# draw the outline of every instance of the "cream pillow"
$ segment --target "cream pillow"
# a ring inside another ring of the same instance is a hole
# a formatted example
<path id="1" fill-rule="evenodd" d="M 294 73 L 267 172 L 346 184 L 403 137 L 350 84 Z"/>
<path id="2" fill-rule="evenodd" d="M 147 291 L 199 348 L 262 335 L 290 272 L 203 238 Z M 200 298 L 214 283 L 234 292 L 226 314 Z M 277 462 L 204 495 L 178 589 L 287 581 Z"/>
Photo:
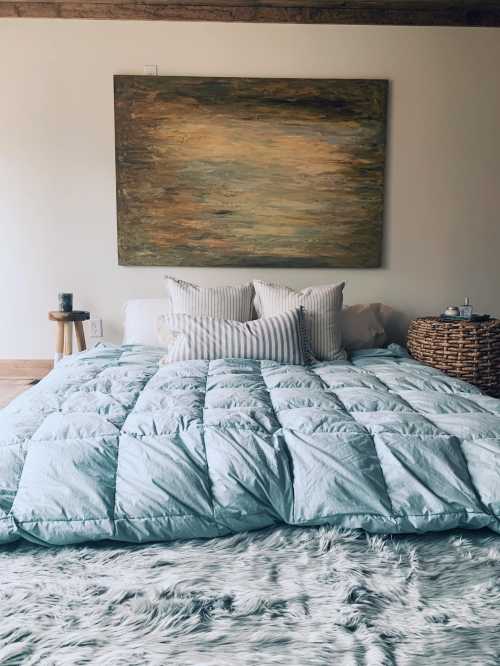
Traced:
<path id="1" fill-rule="evenodd" d="M 241 358 L 259 360 L 270 360 L 286 364 L 303 365 L 310 361 L 305 334 L 303 308 L 298 308 L 272 317 L 243 322 L 202 317 L 195 317 L 184 314 L 171 314 L 160 317 L 159 327 L 176 336 L 175 341 L 161 361 L 161 365 L 188 360 L 212 360 L 228 358 Z"/>
<path id="2" fill-rule="evenodd" d="M 380 303 L 373 303 L 371 304 L 358 304 L 344 307 L 341 315 L 342 325 L 342 338 L 344 347 L 349 351 L 371 348 L 376 348 L 385 346 L 387 342 L 387 336 L 382 315 L 382 310 L 388 308 Z"/>
<path id="3" fill-rule="evenodd" d="M 318 360 L 334 360 L 346 357 L 342 347 L 341 314 L 343 299 L 343 290 L 345 283 L 312 287 L 297 290 L 284 286 L 263 281 L 255 280 L 253 284 L 255 289 L 255 298 L 254 305 L 259 318 L 273 316 L 301 306 L 305 309 L 306 329 L 310 344 L 312 354 Z"/>
<path id="4" fill-rule="evenodd" d="M 166 276 L 165 281 L 167 296 L 170 302 L 171 308 L 170 312 L 174 314 L 184 314 L 196 317 L 211 317 L 217 319 L 222 319 L 238 321 L 248 321 L 252 319 L 254 290 L 252 283 L 234 286 L 204 287 L 182 280 Z"/>

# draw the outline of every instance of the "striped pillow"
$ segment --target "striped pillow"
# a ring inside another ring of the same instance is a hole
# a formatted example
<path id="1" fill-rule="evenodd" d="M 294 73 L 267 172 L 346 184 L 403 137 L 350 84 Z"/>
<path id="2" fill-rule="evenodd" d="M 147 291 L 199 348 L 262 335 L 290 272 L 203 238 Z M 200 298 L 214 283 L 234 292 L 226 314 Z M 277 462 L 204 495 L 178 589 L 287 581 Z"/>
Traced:
<path id="1" fill-rule="evenodd" d="M 238 286 L 204 287 L 167 276 L 165 282 L 168 297 L 171 304 L 171 312 L 178 314 L 185 314 L 200 317 L 210 317 L 218 319 L 225 319 L 243 322 L 253 318 L 253 301 L 254 291 L 251 283 Z"/>
<path id="2" fill-rule="evenodd" d="M 258 360 L 271 360 L 281 363 L 303 365 L 307 360 L 304 324 L 304 316 L 302 308 L 297 308 L 291 311 L 273 317 L 245 322 L 241 322 L 203 317 L 193 317 L 183 314 L 163 315 L 160 319 L 160 328 L 164 327 L 176 335 L 175 341 L 162 360 L 162 364 L 188 360 L 213 360 L 223 358 L 244 358 Z"/>
<path id="3" fill-rule="evenodd" d="M 342 349 L 341 328 L 341 318 L 344 282 L 337 284 L 306 288 L 299 291 L 283 286 L 257 280 L 254 281 L 255 295 L 254 305 L 259 317 L 270 317 L 295 307 L 303 306 L 305 311 L 306 329 L 310 343 L 313 356 L 319 360 L 333 360 L 346 357 Z"/>

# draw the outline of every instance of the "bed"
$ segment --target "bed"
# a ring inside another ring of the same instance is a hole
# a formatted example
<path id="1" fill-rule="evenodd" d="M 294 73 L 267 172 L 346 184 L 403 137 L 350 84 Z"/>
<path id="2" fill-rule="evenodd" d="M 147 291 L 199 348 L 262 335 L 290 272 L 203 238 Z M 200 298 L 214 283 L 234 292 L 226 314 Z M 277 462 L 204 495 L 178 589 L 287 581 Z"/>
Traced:
<path id="1" fill-rule="evenodd" d="M 0 412 L 0 662 L 6 666 L 100 664 L 108 666 L 141 666 L 168 663 L 176 666 L 269 665 L 325 666 L 334 663 L 351 666 L 498 664 L 500 609 L 499 471 L 500 401 L 484 396 L 475 388 L 413 361 L 400 346 L 354 352 L 349 359 L 302 366 L 238 359 L 181 362 L 160 366 L 165 349 L 132 344 L 119 346 L 104 345 L 64 360 L 42 381 Z"/>
<path id="2" fill-rule="evenodd" d="M 4 544 L 21 539 L 48 545 L 64 545 L 107 540 L 136 543 L 217 537 L 282 525 L 301 527 L 326 525 L 381 534 L 423 533 L 460 528 L 500 530 L 500 401 L 481 394 L 476 388 L 416 362 L 399 346 L 353 353 L 351 359 L 301 366 L 243 359 L 179 362 L 159 367 L 162 349 L 133 345 L 103 345 L 60 362 L 45 379 L 0 412 L 0 543 Z"/>

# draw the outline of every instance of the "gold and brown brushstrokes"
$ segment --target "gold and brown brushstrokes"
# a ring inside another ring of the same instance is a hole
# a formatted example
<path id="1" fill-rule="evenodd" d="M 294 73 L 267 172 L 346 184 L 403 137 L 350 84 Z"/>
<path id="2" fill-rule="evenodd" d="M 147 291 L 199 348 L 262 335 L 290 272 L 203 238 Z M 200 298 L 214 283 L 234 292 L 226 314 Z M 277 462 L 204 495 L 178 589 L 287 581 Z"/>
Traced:
<path id="1" fill-rule="evenodd" d="M 119 264 L 126 265 L 314 267 L 375 267 L 380 265 L 382 238 L 387 80 L 327 80 L 115 76 L 115 112 Z"/>

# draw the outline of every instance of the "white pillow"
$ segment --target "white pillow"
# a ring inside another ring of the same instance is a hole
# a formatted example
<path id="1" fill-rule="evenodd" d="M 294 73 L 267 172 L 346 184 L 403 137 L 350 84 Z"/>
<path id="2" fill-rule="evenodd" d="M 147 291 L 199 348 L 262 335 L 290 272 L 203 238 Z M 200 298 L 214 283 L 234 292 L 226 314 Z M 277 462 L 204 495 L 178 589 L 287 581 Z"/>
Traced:
<path id="1" fill-rule="evenodd" d="M 158 321 L 161 315 L 170 314 L 172 310 L 168 298 L 150 298 L 148 299 L 134 299 L 127 301 L 124 307 L 124 331 L 123 344 L 135 344 L 157 346 L 166 346 L 167 342 L 162 344 L 159 340 L 158 333 Z"/>
<path id="2" fill-rule="evenodd" d="M 306 323 L 306 330 L 309 338 L 312 354 L 317 360 L 325 361 L 346 358 L 342 347 L 341 316 L 344 282 L 336 284 L 311 287 L 298 290 L 277 284 L 256 280 L 254 284 L 255 292 L 255 300 L 254 305 L 259 318 L 266 318 L 301 306 L 305 309 Z"/>

